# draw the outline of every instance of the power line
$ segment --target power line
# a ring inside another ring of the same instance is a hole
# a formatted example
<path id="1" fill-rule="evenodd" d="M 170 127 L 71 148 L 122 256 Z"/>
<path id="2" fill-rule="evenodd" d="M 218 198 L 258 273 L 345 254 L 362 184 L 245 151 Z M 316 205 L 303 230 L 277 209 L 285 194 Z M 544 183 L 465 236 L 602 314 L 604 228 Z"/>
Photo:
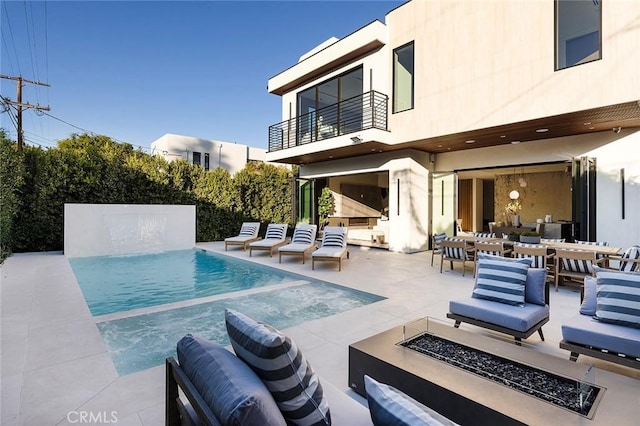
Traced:
<path id="1" fill-rule="evenodd" d="M 14 53 L 16 60 L 19 75 L 20 74 L 22 74 L 19 61 L 19 56 L 18 58 L 15 42 L 13 35 L 13 31 L 11 25 L 11 21 L 10 21 L 7 9 L 7 4 L 4 4 L 4 8 L 3 9 L 5 13 L 6 17 L 12 44 Z"/>

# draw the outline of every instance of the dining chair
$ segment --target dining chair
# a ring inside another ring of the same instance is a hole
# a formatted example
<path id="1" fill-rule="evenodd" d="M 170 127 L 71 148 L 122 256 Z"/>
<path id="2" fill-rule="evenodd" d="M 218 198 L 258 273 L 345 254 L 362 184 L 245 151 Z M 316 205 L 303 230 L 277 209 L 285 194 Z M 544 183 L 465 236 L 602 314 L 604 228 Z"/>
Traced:
<path id="1" fill-rule="evenodd" d="M 559 243 L 563 243 L 567 240 L 564 238 L 541 238 L 541 243 L 553 243 L 555 242 Z"/>
<path id="2" fill-rule="evenodd" d="M 628 248 L 623 254 L 619 256 L 613 255 L 606 258 L 607 262 L 603 262 L 602 259 L 598 260 L 598 264 L 606 264 L 602 265 L 610 269 L 615 269 L 624 272 L 640 272 L 640 245 L 635 245 Z M 609 263 L 609 261 L 617 261 L 617 268 L 612 268 Z"/>
<path id="3" fill-rule="evenodd" d="M 558 284 L 564 284 L 565 277 L 576 282 L 577 287 L 583 287 L 583 281 L 585 276 L 595 276 L 594 264 L 596 264 L 596 253 L 592 251 L 569 249 L 556 249 L 555 258 L 555 267 L 554 276 L 555 290 L 558 291 Z"/>
<path id="4" fill-rule="evenodd" d="M 444 232 L 432 235 L 432 247 L 431 266 L 433 266 L 434 257 L 436 254 L 440 255 L 442 251 L 442 243 L 441 245 L 443 239 L 447 238 L 447 234 Z"/>
<path id="5" fill-rule="evenodd" d="M 468 245 L 466 240 L 451 238 L 446 238 L 441 241 L 442 247 L 441 253 L 440 272 L 442 273 L 444 261 L 450 261 L 450 270 L 453 270 L 453 262 L 461 262 L 463 269 L 463 277 L 465 273 L 466 262 L 469 262 L 473 264 L 475 271 L 475 260 L 472 252 Z"/>
<path id="6" fill-rule="evenodd" d="M 486 233 L 478 232 L 474 232 L 474 237 L 481 238 L 496 238 L 496 234 L 492 232 Z"/>
<path id="7" fill-rule="evenodd" d="M 528 258 L 532 259 L 531 268 L 543 268 L 547 270 L 547 278 L 553 278 L 553 264 L 549 265 L 549 262 L 556 254 L 549 254 L 548 250 L 548 246 L 544 245 L 538 244 L 514 243 L 513 250 L 513 256 L 516 258 Z"/>
<path id="8" fill-rule="evenodd" d="M 505 247 L 505 243 L 503 241 L 495 242 L 484 242 L 478 241 L 474 243 L 474 247 L 473 249 L 475 258 L 477 258 L 477 255 L 481 253 L 495 256 L 506 257 L 510 257 L 512 250 L 509 248 Z M 475 267 L 474 269 L 474 278 L 475 276 Z"/>

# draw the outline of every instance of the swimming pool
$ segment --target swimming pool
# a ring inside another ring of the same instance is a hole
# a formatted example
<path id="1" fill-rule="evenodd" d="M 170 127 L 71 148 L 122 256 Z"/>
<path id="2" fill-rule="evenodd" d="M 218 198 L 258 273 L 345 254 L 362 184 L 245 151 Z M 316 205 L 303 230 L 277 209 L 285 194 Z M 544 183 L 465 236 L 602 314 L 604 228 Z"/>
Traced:
<path id="1" fill-rule="evenodd" d="M 333 315 L 383 300 L 382 296 L 337 285 L 241 260 L 198 250 L 189 250 L 149 255 L 70 259 L 72 267 L 118 373 L 124 375 L 162 364 L 167 356 L 175 356 L 175 344 L 187 333 L 197 334 L 224 345 L 229 343 L 224 322 L 224 309 L 231 308 L 282 329 L 308 321 Z"/>
<path id="2" fill-rule="evenodd" d="M 279 270 L 228 258 L 196 249 L 139 255 L 117 256 L 101 256 L 69 259 L 70 263 L 92 315 L 97 316 L 198 298 L 258 287 L 273 285 L 292 280 L 292 275 Z"/>

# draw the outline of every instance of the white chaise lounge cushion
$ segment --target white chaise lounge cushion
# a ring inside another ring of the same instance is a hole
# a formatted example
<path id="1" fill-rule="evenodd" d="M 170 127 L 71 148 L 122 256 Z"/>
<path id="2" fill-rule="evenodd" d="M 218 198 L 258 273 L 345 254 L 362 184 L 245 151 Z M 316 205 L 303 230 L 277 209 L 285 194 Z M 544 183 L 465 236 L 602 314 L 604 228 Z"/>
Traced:
<path id="1" fill-rule="evenodd" d="M 277 249 L 281 252 L 297 252 L 302 253 L 307 251 L 315 245 L 315 239 L 317 232 L 317 225 L 313 224 L 298 224 L 294 230 L 291 243 L 290 243 Z"/>
<path id="2" fill-rule="evenodd" d="M 286 236 L 287 224 L 269 224 L 264 239 L 260 240 L 250 243 L 249 247 L 261 247 L 268 248 L 280 244 L 285 240 Z"/>

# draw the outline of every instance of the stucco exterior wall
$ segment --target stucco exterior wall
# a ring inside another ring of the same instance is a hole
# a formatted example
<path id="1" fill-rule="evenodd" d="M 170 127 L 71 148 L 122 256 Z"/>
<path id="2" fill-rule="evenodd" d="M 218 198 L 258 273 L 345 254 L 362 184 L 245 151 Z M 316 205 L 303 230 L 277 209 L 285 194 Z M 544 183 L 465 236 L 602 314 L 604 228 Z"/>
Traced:
<path id="1" fill-rule="evenodd" d="M 386 18 L 389 35 L 388 47 L 390 51 L 411 41 L 415 42 L 415 109 L 390 115 L 389 120 L 394 142 L 419 140 L 424 138 L 460 132 L 636 100 L 640 99 L 640 74 L 637 66 L 623 66 L 640 62 L 640 37 L 632 30 L 640 19 L 640 2 L 627 0 L 610 0 L 602 3 L 602 59 L 559 71 L 554 71 L 554 1 L 429 0 L 409 2 L 389 13 Z"/>
<path id="2" fill-rule="evenodd" d="M 130 205 L 108 204 L 65 204 L 64 219 L 64 252 L 67 257 L 80 257 L 159 252 L 163 251 L 189 249 L 195 247 L 195 205 Z"/>

